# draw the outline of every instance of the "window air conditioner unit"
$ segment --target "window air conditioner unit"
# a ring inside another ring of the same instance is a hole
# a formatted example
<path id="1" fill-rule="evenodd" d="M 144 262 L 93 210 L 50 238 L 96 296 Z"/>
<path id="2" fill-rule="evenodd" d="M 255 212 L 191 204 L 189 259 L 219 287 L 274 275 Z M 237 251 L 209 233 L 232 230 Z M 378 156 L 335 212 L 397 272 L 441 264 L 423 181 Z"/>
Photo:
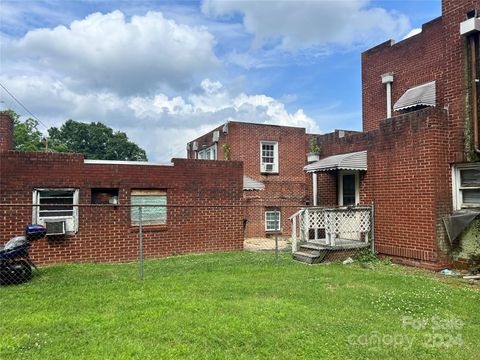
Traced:
<path id="1" fill-rule="evenodd" d="M 263 164 L 263 172 L 269 173 L 274 171 L 274 164 L 270 163 L 265 163 L 267 164 Z"/>
<path id="2" fill-rule="evenodd" d="M 197 151 L 198 149 L 198 142 L 196 141 L 194 141 L 192 145 L 192 149 L 193 151 Z"/>
<path id="3" fill-rule="evenodd" d="M 65 235 L 66 233 L 66 222 L 62 220 L 63 221 L 46 221 L 45 224 L 47 231 L 47 236 L 50 235 Z"/>

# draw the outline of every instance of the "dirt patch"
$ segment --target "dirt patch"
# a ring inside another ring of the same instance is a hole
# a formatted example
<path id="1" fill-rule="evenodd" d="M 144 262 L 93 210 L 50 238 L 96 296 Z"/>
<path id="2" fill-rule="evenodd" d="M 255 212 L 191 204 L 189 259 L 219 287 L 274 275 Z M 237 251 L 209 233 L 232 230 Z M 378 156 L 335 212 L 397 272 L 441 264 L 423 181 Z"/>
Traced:
<path id="1" fill-rule="evenodd" d="M 249 251 L 270 251 L 275 250 L 275 238 L 248 238 L 244 240 L 244 250 Z M 291 249 L 291 244 L 290 239 L 282 238 L 278 238 L 278 245 L 279 251 L 287 251 Z"/>

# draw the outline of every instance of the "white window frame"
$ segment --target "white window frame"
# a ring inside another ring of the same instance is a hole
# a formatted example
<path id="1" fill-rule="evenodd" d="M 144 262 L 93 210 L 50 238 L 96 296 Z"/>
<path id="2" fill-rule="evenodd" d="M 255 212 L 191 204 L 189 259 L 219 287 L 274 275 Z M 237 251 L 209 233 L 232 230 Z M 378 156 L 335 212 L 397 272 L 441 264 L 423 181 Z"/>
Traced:
<path id="1" fill-rule="evenodd" d="M 464 204 L 463 201 L 462 191 L 470 189 L 480 189 L 480 186 L 461 187 L 461 170 L 480 170 L 480 163 L 472 163 L 470 164 L 459 164 L 452 166 L 452 186 L 453 204 L 454 210 L 460 210 L 466 208 L 480 208 L 480 203 L 476 204 Z"/>
<path id="2" fill-rule="evenodd" d="M 75 234 L 78 230 L 78 222 L 79 217 L 78 215 L 79 211 L 78 206 L 74 206 L 79 204 L 79 189 L 75 188 L 37 188 L 33 190 L 32 199 L 32 203 L 35 205 L 40 205 L 40 195 L 42 191 L 69 191 L 73 192 L 73 205 L 72 203 L 73 210 L 71 216 L 58 216 L 40 217 L 40 206 L 33 206 L 32 211 L 32 223 L 39 224 L 45 226 L 47 222 L 61 221 L 65 221 L 65 230 L 67 234 Z"/>
<path id="3" fill-rule="evenodd" d="M 265 231 L 268 232 L 277 232 L 281 231 L 281 211 L 279 210 L 265 210 L 264 218 L 265 224 Z M 278 215 L 278 227 L 277 229 L 271 228 L 270 229 L 268 225 L 269 223 L 267 220 L 267 214 L 273 214 L 277 213 Z"/>
<path id="4" fill-rule="evenodd" d="M 215 144 L 207 148 L 198 151 L 198 155 L 197 157 L 198 159 L 209 160 L 217 160 L 218 157 L 217 144 L 216 142 Z"/>
<path id="5" fill-rule="evenodd" d="M 338 205 L 340 206 L 344 206 L 343 199 L 343 177 L 346 175 L 355 175 L 355 205 L 358 205 L 360 202 L 360 190 L 359 171 L 349 170 L 340 170 L 338 173 Z"/>
<path id="6" fill-rule="evenodd" d="M 263 173 L 271 173 L 278 174 L 279 170 L 279 161 L 278 142 L 276 141 L 261 141 L 260 144 L 260 172 Z M 267 164 L 272 164 L 272 163 L 263 162 L 263 145 L 273 145 L 274 149 L 273 148 L 274 154 L 273 159 L 273 170 L 271 171 L 266 171 L 265 166 Z"/>
<path id="7" fill-rule="evenodd" d="M 155 219 L 149 221 L 148 216 L 149 209 L 155 209 L 155 206 L 146 206 L 142 208 L 142 226 L 162 226 L 167 224 L 168 218 L 168 214 L 166 206 L 168 202 L 168 195 L 165 190 L 155 189 L 131 189 L 130 196 L 130 201 L 131 205 L 135 205 L 133 199 L 136 196 L 141 196 L 146 197 L 150 196 L 154 197 L 164 197 L 164 204 L 159 204 L 158 207 L 161 208 L 164 213 L 164 219 Z M 135 218 L 138 207 L 132 206 L 130 213 L 130 225 L 133 227 L 139 227 L 139 219 Z M 153 203 L 150 205 L 158 205 Z M 140 206 L 142 204 L 137 204 Z"/>

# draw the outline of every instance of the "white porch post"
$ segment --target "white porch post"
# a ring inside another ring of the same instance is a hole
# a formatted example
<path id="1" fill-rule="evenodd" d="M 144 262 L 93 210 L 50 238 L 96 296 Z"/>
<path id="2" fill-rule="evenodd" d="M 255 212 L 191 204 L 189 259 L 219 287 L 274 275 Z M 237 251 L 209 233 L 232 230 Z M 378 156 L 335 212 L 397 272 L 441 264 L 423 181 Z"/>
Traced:
<path id="1" fill-rule="evenodd" d="M 292 220 L 292 253 L 298 252 L 297 251 L 297 238 L 296 234 L 297 224 L 297 216 L 295 215 Z"/>
<path id="2" fill-rule="evenodd" d="M 318 197 L 317 180 L 317 174 L 318 173 L 314 172 L 312 174 L 312 179 L 313 185 L 312 183 L 313 191 L 313 205 L 314 207 L 318 206 Z"/>

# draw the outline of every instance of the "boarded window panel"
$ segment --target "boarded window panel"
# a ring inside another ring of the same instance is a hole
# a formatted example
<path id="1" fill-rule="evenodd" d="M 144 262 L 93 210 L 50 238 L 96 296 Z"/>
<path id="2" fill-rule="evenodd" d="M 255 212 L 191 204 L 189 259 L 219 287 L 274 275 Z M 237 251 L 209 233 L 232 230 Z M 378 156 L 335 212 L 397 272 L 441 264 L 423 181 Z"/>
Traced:
<path id="1" fill-rule="evenodd" d="M 167 205 L 167 198 L 165 191 L 157 190 L 132 190 L 131 203 L 133 205 Z M 167 210 L 165 206 L 142 206 L 142 225 L 157 225 L 166 224 L 167 216 Z M 131 221 L 133 226 L 138 226 L 140 222 L 139 207 L 132 206 L 131 211 Z"/>
<path id="2" fill-rule="evenodd" d="M 160 190 L 152 189 L 154 190 L 146 189 L 133 189 L 131 190 L 131 194 L 132 196 L 143 195 L 151 196 L 160 195 L 166 195 L 166 191 L 164 190 Z"/>

